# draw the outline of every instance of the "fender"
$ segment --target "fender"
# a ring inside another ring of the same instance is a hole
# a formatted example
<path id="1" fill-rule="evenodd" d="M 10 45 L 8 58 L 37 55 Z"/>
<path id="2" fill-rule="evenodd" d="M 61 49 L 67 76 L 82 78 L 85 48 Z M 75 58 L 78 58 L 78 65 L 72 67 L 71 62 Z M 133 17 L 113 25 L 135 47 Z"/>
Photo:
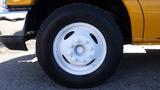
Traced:
<path id="1" fill-rule="evenodd" d="M 129 14 L 131 23 L 132 35 L 132 44 L 135 44 L 142 43 L 143 39 L 144 25 L 144 19 L 142 9 L 138 0 L 123 0 L 123 2 L 127 9 Z"/>

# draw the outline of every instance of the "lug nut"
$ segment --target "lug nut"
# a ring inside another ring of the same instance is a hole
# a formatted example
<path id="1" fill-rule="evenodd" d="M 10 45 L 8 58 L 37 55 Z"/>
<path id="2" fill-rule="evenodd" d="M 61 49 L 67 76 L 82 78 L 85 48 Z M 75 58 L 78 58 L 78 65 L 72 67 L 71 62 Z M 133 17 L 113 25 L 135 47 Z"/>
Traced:
<path id="1" fill-rule="evenodd" d="M 70 43 L 69 48 L 73 48 L 74 46 L 75 45 L 71 44 Z"/>
<path id="2" fill-rule="evenodd" d="M 91 52 L 94 48 L 94 47 L 90 45 L 88 48 Z"/>
<path id="3" fill-rule="evenodd" d="M 77 62 L 77 59 L 74 57 L 72 57 L 72 60 Z"/>
<path id="4" fill-rule="evenodd" d="M 72 52 L 68 52 L 68 55 L 72 57 Z"/>
<path id="5" fill-rule="evenodd" d="M 92 54 L 91 54 L 89 55 L 89 59 L 91 59 L 95 56 Z"/>
<path id="6" fill-rule="evenodd" d="M 76 41 L 76 43 L 80 43 L 82 41 L 78 38 Z"/>
<path id="7" fill-rule="evenodd" d="M 86 40 L 82 41 L 85 43 L 83 44 L 88 44 L 90 43 Z"/>

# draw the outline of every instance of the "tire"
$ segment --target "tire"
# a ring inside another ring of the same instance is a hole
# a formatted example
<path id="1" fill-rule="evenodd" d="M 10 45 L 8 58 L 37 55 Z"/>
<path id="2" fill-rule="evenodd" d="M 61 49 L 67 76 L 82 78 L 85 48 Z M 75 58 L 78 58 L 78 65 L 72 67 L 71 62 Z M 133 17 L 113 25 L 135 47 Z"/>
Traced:
<path id="1" fill-rule="evenodd" d="M 122 57 L 123 43 L 122 36 L 120 31 L 110 12 L 106 12 L 96 7 L 91 5 L 81 4 L 71 4 L 73 5 L 68 5 L 57 10 L 52 13 L 44 22 L 41 26 L 37 37 L 36 48 L 37 55 L 39 64 L 47 75 L 53 80 L 64 86 L 71 88 L 86 88 L 95 86 L 100 84 L 110 77 L 117 67 L 120 61 L 121 55 Z M 76 40 L 80 40 L 81 38 L 83 42 L 73 41 Z M 67 30 L 73 31 L 75 32 L 67 32 Z M 88 39 L 90 44 L 86 44 Z M 88 48 L 92 47 L 92 51 Z M 71 55 L 71 51 L 73 56 L 66 56 Z M 89 32 L 91 37 L 88 36 Z M 90 57 L 86 56 L 90 54 Z M 96 58 L 93 60 L 91 59 Z"/>

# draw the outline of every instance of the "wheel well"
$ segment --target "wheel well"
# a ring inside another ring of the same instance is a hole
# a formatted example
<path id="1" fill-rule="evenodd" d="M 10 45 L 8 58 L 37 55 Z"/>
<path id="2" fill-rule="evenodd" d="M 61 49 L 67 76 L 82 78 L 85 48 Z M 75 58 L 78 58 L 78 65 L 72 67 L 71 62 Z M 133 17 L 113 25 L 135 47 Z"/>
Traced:
<path id="1" fill-rule="evenodd" d="M 25 26 L 26 35 L 31 36 L 26 38 L 29 39 L 35 37 L 37 32 L 38 32 L 39 28 L 42 23 L 52 12 L 58 8 L 59 8 L 65 5 L 73 3 L 85 3 L 89 4 L 94 5 L 104 10 L 106 10 L 110 12 L 114 15 L 115 20 L 120 28 L 124 39 L 124 43 L 127 44 L 131 43 L 132 41 L 132 35 L 131 30 L 130 19 L 127 10 L 122 1 L 123 0 L 38 0 L 34 6 L 32 7 L 27 16 Z M 35 33 L 30 33 L 30 32 L 34 32 Z M 30 34 L 32 35 L 29 35 Z"/>

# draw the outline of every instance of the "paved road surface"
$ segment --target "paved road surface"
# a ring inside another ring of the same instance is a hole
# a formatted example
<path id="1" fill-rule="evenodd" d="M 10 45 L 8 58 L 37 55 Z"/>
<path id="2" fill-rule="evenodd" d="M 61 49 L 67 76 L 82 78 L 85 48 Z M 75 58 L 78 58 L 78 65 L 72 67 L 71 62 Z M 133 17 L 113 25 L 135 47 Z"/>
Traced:
<path id="1" fill-rule="evenodd" d="M 37 61 L 33 44 L 27 44 L 30 49 L 30 50 L 26 52 L 18 51 L 11 51 L 3 47 L 0 48 L 0 90 L 64 90 L 67 89 L 58 85 L 52 81 L 44 74 L 39 65 Z M 102 85 L 91 89 L 96 90 L 160 90 L 160 50 L 147 50 L 147 53 L 125 53 L 118 69 L 111 79 L 110 79 Z M 28 43 L 32 43 L 35 41 L 32 41 Z"/>

